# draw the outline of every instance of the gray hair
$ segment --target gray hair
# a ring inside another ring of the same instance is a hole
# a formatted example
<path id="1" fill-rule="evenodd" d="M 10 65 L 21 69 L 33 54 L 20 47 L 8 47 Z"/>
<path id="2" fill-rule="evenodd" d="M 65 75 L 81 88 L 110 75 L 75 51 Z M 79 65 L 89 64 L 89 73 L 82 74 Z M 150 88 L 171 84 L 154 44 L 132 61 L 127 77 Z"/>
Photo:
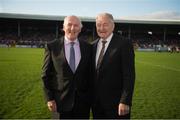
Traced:
<path id="1" fill-rule="evenodd" d="M 71 16 L 67 16 L 64 18 L 64 22 L 63 25 L 65 25 L 65 24 L 68 19 L 68 18 L 73 17 L 75 17 L 79 22 L 81 29 L 83 27 L 82 23 L 79 17 L 78 17 L 74 15 L 69 15 Z"/>
<path id="2" fill-rule="evenodd" d="M 97 21 L 98 17 L 103 16 L 109 18 L 112 23 L 114 23 L 114 19 L 112 15 L 113 14 L 107 13 L 101 13 L 97 15 L 96 19 Z"/>

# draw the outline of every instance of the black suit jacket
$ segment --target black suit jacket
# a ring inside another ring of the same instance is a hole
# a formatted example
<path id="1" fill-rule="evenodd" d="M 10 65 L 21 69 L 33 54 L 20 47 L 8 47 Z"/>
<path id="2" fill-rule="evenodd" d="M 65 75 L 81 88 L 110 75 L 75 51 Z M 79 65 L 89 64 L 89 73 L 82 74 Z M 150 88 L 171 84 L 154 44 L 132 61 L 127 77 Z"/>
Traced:
<path id="1" fill-rule="evenodd" d="M 135 77 L 134 56 L 133 45 L 132 47 L 131 41 L 120 36 L 114 34 L 105 53 L 101 64 L 99 70 L 96 70 L 95 63 L 96 52 L 98 40 L 93 44 L 93 59 L 94 75 L 95 79 L 94 84 L 94 101 L 99 100 L 103 107 L 103 108 L 108 109 L 112 109 L 117 110 L 119 103 L 123 103 L 129 105 L 131 105 L 132 98 L 134 86 Z"/>
<path id="2" fill-rule="evenodd" d="M 73 73 L 66 59 L 64 49 L 64 37 L 60 38 L 62 39 L 57 39 L 47 44 L 45 48 L 45 53 L 44 64 L 42 68 L 42 78 L 44 85 L 44 87 L 45 95 L 48 101 L 51 100 L 55 100 L 57 105 L 57 108 L 58 112 L 65 111 L 70 111 L 72 108 L 74 104 L 75 96 L 79 98 L 77 99 L 81 101 L 79 102 L 87 102 L 88 105 L 90 101 L 90 91 L 91 69 L 91 46 L 83 41 L 79 41 L 80 44 L 81 58 L 80 62 L 75 72 L 76 73 Z"/>

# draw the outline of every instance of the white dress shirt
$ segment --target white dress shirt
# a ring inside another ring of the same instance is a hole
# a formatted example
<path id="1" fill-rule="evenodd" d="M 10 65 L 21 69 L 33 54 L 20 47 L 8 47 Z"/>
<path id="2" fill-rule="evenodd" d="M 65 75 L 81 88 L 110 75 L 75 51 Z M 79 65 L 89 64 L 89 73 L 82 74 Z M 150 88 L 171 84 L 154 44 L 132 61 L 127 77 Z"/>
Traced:
<path id="1" fill-rule="evenodd" d="M 97 62 L 102 48 L 102 41 L 103 39 L 101 37 L 97 44 L 96 58 L 96 65 L 97 67 Z M 104 53 L 104 55 L 106 51 L 112 38 L 113 34 L 114 33 L 110 34 L 110 36 L 104 41 L 107 41 L 106 45 L 105 43 L 105 48 Z"/>

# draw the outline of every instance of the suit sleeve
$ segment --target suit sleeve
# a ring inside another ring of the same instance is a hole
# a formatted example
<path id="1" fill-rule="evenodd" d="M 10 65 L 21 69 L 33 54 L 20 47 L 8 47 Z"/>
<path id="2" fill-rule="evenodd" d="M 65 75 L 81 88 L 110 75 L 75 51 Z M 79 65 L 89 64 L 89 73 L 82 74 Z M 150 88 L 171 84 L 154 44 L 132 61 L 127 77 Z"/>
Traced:
<path id="1" fill-rule="evenodd" d="M 44 55 L 44 61 L 42 69 L 42 76 L 41 76 L 43 81 L 43 85 L 45 96 L 47 100 L 47 101 L 55 99 L 53 97 L 52 87 L 51 83 L 52 83 L 54 71 L 53 64 L 50 51 L 47 45 L 46 44 Z"/>
<path id="2" fill-rule="evenodd" d="M 131 106 L 132 102 L 132 98 L 134 89 L 135 77 L 135 73 L 134 56 L 135 56 L 134 53 L 133 46 L 131 42 L 131 41 L 126 39 L 125 41 L 124 39 L 124 43 L 122 47 L 121 59 L 122 63 L 121 66 L 122 64 L 122 71 L 123 86 L 122 95 L 120 101 L 120 103 L 123 103 Z"/>

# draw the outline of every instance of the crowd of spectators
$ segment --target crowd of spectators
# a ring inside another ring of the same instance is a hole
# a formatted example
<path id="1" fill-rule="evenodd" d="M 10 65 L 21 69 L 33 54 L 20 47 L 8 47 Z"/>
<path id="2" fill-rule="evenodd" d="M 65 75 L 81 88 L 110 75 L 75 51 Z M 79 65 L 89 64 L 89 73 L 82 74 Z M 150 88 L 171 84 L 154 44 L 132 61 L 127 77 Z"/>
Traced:
<path id="1" fill-rule="evenodd" d="M 4 32 L 0 32 L 0 44 L 3 44 L 8 46 L 9 47 L 14 47 L 18 45 L 21 46 L 36 47 L 40 48 L 44 47 L 45 43 L 53 40 L 56 39 L 56 38 L 61 36 L 62 32 L 60 32 L 59 36 L 56 36 L 55 33 L 49 32 L 40 32 L 36 31 L 34 32 L 31 31 L 22 33 L 21 34 L 18 38 L 18 34 L 15 32 L 9 32 L 11 33 Z M 80 39 L 87 40 L 89 42 L 91 42 L 93 38 L 92 39 L 92 35 L 86 35 L 88 34 L 82 35 L 84 34 L 80 35 Z"/>
<path id="2" fill-rule="evenodd" d="M 158 38 L 159 37 L 154 38 L 150 37 L 152 38 L 144 37 L 146 38 L 141 37 L 143 38 L 138 38 L 134 37 L 133 40 L 134 46 L 137 50 L 138 48 L 143 49 L 154 49 L 155 51 L 159 51 L 163 50 L 171 52 L 179 52 L 180 50 L 180 35 L 178 39 L 178 37 L 171 38 L 167 38 L 165 41 L 160 39 L 160 37 Z"/>
<path id="3" fill-rule="evenodd" d="M 22 34 L 19 38 L 17 34 L 13 33 L 0 33 L 0 44 L 6 44 L 9 48 L 10 46 L 13 47 L 17 45 L 24 45 L 32 47 L 44 47 L 45 43 L 52 40 L 56 38 L 55 34 L 51 33 L 45 33 L 35 32 L 37 33 L 33 32 L 30 32 Z"/>
<path id="4" fill-rule="evenodd" d="M 9 47 L 14 47 L 17 45 L 22 45 L 30 47 L 34 47 L 43 48 L 46 42 L 53 40 L 59 36 L 56 36 L 55 33 L 49 32 L 30 31 L 28 32 L 26 32 L 22 33 L 18 36 L 17 32 L 0 32 L 0 44 L 3 44 L 8 46 Z M 137 37 L 135 34 L 132 38 L 134 44 L 134 48 L 137 49 L 139 48 L 144 49 L 155 49 L 155 51 L 159 51 L 162 49 L 166 49 L 166 51 L 173 52 L 179 52 L 180 50 L 180 38 L 177 37 L 169 39 L 166 39 L 166 41 L 162 40 L 157 37 L 156 38 L 148 37 Z M 93 38 L 92 34 L 82 34 L 81 37 L 83 39 L 89 40 L 87 41 L 90 42 L 92 41 L 94 37 Z"/>

